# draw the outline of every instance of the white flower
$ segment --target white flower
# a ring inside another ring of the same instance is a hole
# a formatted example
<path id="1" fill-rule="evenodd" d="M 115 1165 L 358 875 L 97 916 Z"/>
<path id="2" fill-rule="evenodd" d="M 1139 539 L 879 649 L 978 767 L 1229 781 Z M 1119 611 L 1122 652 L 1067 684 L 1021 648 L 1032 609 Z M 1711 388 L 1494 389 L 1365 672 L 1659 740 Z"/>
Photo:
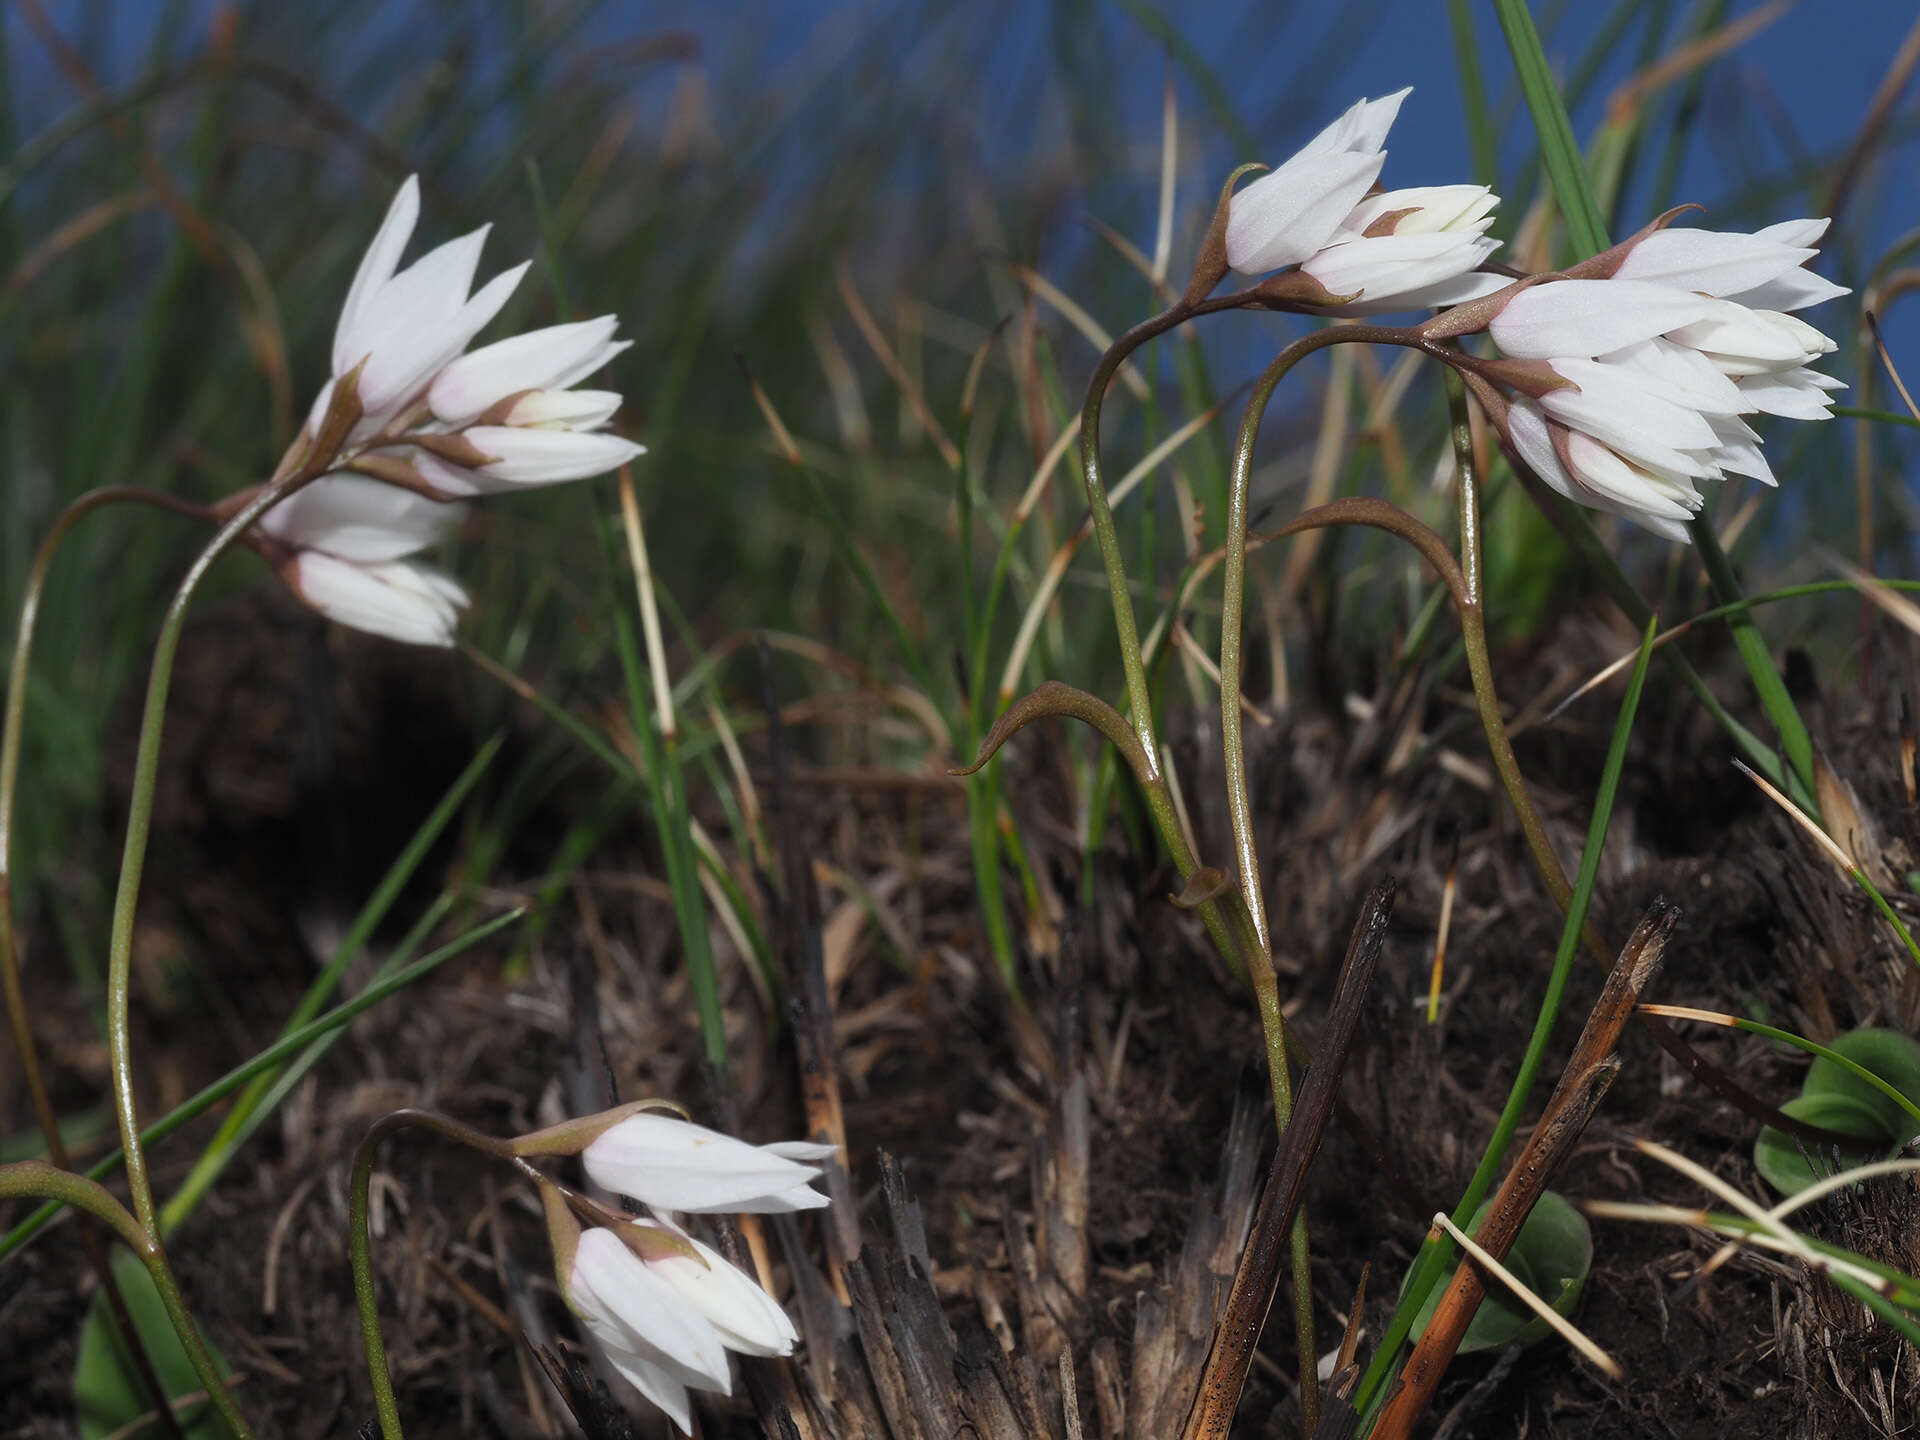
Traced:
<path id="1" fill-rule="evenodd" d="M 1498 248 L 1498 242 L 1484 238 L 1499 199 L 1486 186 L 1454 185 L 1387 191 L 1367 198 L 1347 217 L 1333 241 L 1300 266 L 1333 295 L 1357 295 L 1356 301 L 1331 310 L 1335 315 L 1358 316 L 1452 305 L 1488 294 L 1511 283 L 1507 277 L 1474 273 Z"/>
<path id="2" fill-rule="evenodd" d="M 469 292 L 488 230 L 485 226 L 433 250 L 405 270 L 396 270 L 419 215 L 418 177 L 410 177 L 402 185 L 353 280 L 336 329 L 331 369 L 335 381 L 360 365 L 359 398 L 365 414 L 358 431 L 367 435 L 415 399 L 503 307 L 528 267 L 526 262 L 501 274 L 470 296 Z M 331 382 L 317 399 L 308 423 L 316 432 L 331 397 Z"/>
<path id="3" fill-rule="evenodd" d="M 756 1146 L 668 1115 L 642 1111 L 619 1121 L 595 1138 L 580 1154 L 586 1171 L 596 1184 L 660 1210 L 696 1213 L 773 1213 L 827 1206 L 828 1198 L 808 1187 L 821 1171 L 809 1162 L 834 1154 L 834 1146 L 802 1142 Z"/>
<path id="4" fill-rule="evenodd" d="M 652 1273 L 665 1281 L 711 1324 L 729 1350 L 756 1356 L 782 1356 L 790 1354 L 799 1337 L 784 1309 L 753 1279 L 705 1244 L 678 1232 L 699 1258 L 671 1253 L 645 1262 Z"/>
<path id="5" fill-rule="evenodd" d="M 1513 358 L 1549 360 L 1567 356 L 1594 357 L 1659 336 L 1706 317 L 1713 301 L 1651 281 L 1574 279 L 1533 284 L 1515 294 L 1492 320 L 1488 329 L 1502 353 Z"/>
<path id="6" fill-rule="evenodd" d="M 314 480 L 266 512 L 257 529 L 294 548 L 319 550 L 337 558 L 364 564 L 398 560 L 443 540 L 459 524 L 465 510 L 459 505 L 436 502 L 417 493 L 353 474 L 333 473 Z"/>
<path id="7" fill-rule="evenodd" d="M 1230 196 L 1225 248 L 1230 266 L 1244 273 L 1259 274 L 1297 264 L 1325 246 L 1375 181 L 1384 162 L 1383 141 L 1410 87 L 1377 101 L 1359 101 L 1287 161 Z"/>
<path id="8" fill-rule="evenodd" d="M 330 619 L 359 630 L 413 644 L 451 646 L 460 612 L 470 603 L 466 591 L 446 575 L 408 561 L 357 563 L 316 550 L 301 550 L 279 568 L 284 581 L 307 604 Z"/>
<path id="9" fill-rule="evenodd" d="M 402 560 L 445 537 L 460 520 L 461 508 L 442 499 L 593 477 L 617 468 L 643 452 L 643 447 L 606 431 L 622 401 L 615 391 L 572 389 L 627 348 L 613 316 L 537 329 L 463 354 L 475 335 L 497 314 L 528 267 L 516 266 L 469 295 L 488 227 L 442 245 L 402 271 L 398 266 L 419 216 L 419 182 L 411 176 L 398 191 L 350 286 L 336 329 L 330 377 L 310 409 L 306 441 L 320 434 L 342 379 L 355 372 L 362 415 L 329 463 L 339 468 L 300 489 L 261 518 L 255 539 L 306 603 L 344 624 L 414 643 L 451 644 L 456 620 L 469 599 L 454 581 Z"/>
<path id="10" fill-rule="evenodd" d="M 569 1275 L 562 1278 L 566 1300 L 617 1370 L 689 1435 L 692 1430 L 689 1388 L 731 1393 L 731 1375 L 722 1336 L 707 1319 L 608 1228 L 590 1228 L 579 1236 Z"/>

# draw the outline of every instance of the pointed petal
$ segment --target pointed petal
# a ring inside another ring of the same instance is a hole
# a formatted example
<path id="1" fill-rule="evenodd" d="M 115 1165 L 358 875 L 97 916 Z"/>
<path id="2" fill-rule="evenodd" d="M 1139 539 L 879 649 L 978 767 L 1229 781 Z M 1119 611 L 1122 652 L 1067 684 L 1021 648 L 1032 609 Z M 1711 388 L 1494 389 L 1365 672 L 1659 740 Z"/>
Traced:
<path id="1" fill-rule="evenodd" d="M 485 489 L 556 484 L 606 474 L 645 452 L 643 447 L 620 436 L 595 432 L 508 427 L 472 426 L 464 434 L 482 453 L 495 458 L 476 472 L 476 483 Z"/>
<path id="2" fill-rule="evenodd" d="M 607 1228 L 589 1228 L 580 1236 L 567 1291 L 568 1301 L 583 1318 L 611 1319 L 622 1329 L 630 1351 L 652 1361 L 681 1367 L 703 1387 L 730 1394 L 731 1378 L 724 1346 L 710 1323 Z"/>
<path id="3" fill-rule="evenodd" d="M 508 426 L 519 428 L 546 428 L 585 432 L 595 431 L 608 423 L 621 405 L 622 397 L 618 392 L 591 390 L 536 390 L 528 393 L 516 402 L 507 419 Z"/>
<path id="4" fill-rule="evenodd" d="M 1324 246 L 1376 178 L 1385 159 L 1381 154 L 1336 150 L 1321 154 L 1297 156 L 1236 192 L 1231 198 L 1225 243 L 1230 266 L 1244 274 L 1260 274 L 1302 262 Z"/>
<path id="5" fill-rule="evenodd" d="M 407 562 L 360 565 L 309 549 L 301 552 L 280 571 L 290 586 L 304 602 L 328 618 L 355 629 L 407 643 L 451 646 L 460 611 L 467 603 L 466 592 L 448 577 Z"/>
<path id="6" fill-rule="evenodd" d="M 1795 269 L 1752 290 L 1728 296 L 1729 300 L 1752 308 L 1786 312 L 1807 308 L 1852 293 L 1848 287 L 1842 286 L 1806 269 Z"/>
<path id="7" fill-rule="evenodd" d="M 1661 283 L 1714 296 L 1722 296 L 1756 288 L 1804 264 L 1818 252 L 1768 241 L 1749 234 L 1692 229 L 1668 228 L 1644 237 L 1629 251 L 1613 278 Z"/>
<path id="8" fill-rule="evenodd" d="M 457 429 L 506 397 L 520 391 L 567 388 L 562 382 L 583 363 L 605 353 L 619 322 L 613 315 L 592 320 L 537 329 L 479 348 L 452 361 L 436 377 L 429 396 L 436 417 Z"/>
<path id="9" fill-rule="evenodd" d="M 343 354 L 362 321 L 371 298 L 392 279 L 416 224 L 419 211 L 418 176 L 409 176 L 398 190 L 381 225 L 362 258 L 346 297 L 336 328 L 332 370 L 336 376 L 350 370 L 360 356 Z"/>

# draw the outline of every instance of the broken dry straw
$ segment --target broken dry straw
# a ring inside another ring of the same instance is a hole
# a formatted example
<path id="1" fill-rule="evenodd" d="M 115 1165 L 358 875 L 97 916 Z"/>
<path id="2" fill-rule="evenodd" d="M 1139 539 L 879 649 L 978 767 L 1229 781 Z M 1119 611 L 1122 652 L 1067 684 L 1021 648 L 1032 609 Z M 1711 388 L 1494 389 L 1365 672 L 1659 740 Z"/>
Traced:
<path id="1" fill-rule="evenodd" d="M 1515 1297 L 1551 1327 L 1590 1363 L 1614 1380 L 1624 1379 L 1624 1370 L 1615 1360 L 1556 1311 L 1448 1217 L 1444 1212 L 1436 1212 L 1431 1221 L 1434 1231 L 1445 1231 L 1482 1268 L 1497 1277 Z"/>
<path id="2" fill-rule="evenodd" d="M 1882 915 L 1893 928 L 1917 966 L 1920 966 L 1920 946 L 1885 898 L 1850 855 L 1808 814 L 1790 801 L 1772 784 L 1739 759 L 1732 762 L 1818 844 L 1836 864 L 1867 892 Z"/>

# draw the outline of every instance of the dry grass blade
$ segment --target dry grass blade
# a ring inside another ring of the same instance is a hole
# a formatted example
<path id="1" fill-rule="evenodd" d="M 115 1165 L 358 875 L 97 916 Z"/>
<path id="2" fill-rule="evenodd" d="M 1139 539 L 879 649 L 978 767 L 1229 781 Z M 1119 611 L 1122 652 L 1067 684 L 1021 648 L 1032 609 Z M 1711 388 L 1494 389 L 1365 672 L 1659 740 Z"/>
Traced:
<path id="1" fill-rule="evenodd" d="M 1860 127 L 1838 169 L 1820 211 L 1837 221 L 1841 216 L 1854 184 L 1882 135 L 1894 106 L 1920 61 L 1920 19 L 1916 19 L 1897 51 L 1870 102 Z"/>
<path id="2" fill-rule="evenodd" d="M 1015 263 L 1009 265 L 1010 271 L 1032 294 L 1052 307 L 1100 353 L 1108 352 L 1114 339 L 1085 309 L 1050 281 L 1029 267 Z M 1119 376 L 1136 399 L 1145 400 L 1149 393 L 1147 382 L 1134 365 L 1128 363 L 1121 366 Z"/>
<path id="3" fill-rule="evenodd" d="M 1428 993 L 1426 1019 L 1429 1026 L 1437 1022 L 1444 975 L 1445 960 L 1457 888 L 1458 868 L 1459 835 L 1456 830 L 1443 886 Z"/>
<path id="4" fill-rule="evenodd" d="M 1837 555 L 1823 552 L 1829 564 L 1856 588 L 1863 597 L 1911 632 L 1920 635 L 1920 606 L 1905 595 L 1888 587 L 1875 576 Z"/>
<path id="5" fill-rule="evenodd" d="M 1163 120 L 1159 200 L 1151 275 L 1162 286 L 1166 282 L 1170 260 L 1178 153 L 1178 105 L 1172 70 L 1170 64 L 1164 80 L 1162 111 Z"/>
<path id="6" fill-rule="evenodd" d="M 1350 416 L 1355 352 L 1351 347 L 1339 346 L 1332 351 L 1320 422 L 1303 509 L 1313 509 L 1326 503 L 1332 496 L 1346 450 Z M 1290 548 L 1279 584 L 1279 604 L 1288 608 L 1299 591 L 1322 542 L 1319 529 L 1300 532 Z"/>
<path id="7" fill-rule="evenodd" d="M 870 348 L 901 392 L 917 421 L 932 439 L 944 462 L 952 469 L 960 465 L 959 451 L 931 410 L 919 385 L 914 381 L 881 331 L 854 284 L 847 259 L 843 253 L 836 266 L 836 278 L 840 292 L 851 316 Z"/>
<path id="8" fill-rule="evenodd" d="M 1644 101 L 1658 91 L 1734 49 L 1783 17 L 1792 7 L 1795 0 L 1775 0 L 1678 47 L 1619 87 L 1608 100 L 1607 124 L 1621 125 L 1636 117 Z"/>
<path id="9" fill-rule="evenodd" d="M 1916 404 L 1889 352 L 1880 328 L 1878 317 L 1872 310 L 1865 310 L 1862 317 L 1872 337 L 1873 343 L 1885 370 L 1912 417 L 1920 421 L 1920 409 Z"/>
<path id="10" fill-rule="evenodd" d="M 1555 704 L 1538 722 L 1549 725 L 1581 698 L 1626 670 L 1636 661 L 1639 652 L 1637 648 L 1624 653 L 1595 673 Z M 1690 631 L 1695 622 L 1688 619 L 1655 636 L 1650 645 L 1657 649 Z M 1519 734 L 1521 727 L 1516 725 L 1511 733 Z"/>
<path id="11" fill-rule="evenodd" d="M 1225 1312 L 1217 1328 L 1198 1396 L 1182 1430 L 1183 1440 L 1221 1440 L 1229 1433 L 1251 1360 L 1282 1273 L 1288 1238 L 1310 1168 L 1334 1105 L 1347 1054 L 1357 1029 L 1392 913 L 1394 886 L 1385 881 L 1368 895 L 1350 939 L 1324 1037 L 1299 1090 L 1293 1116 L 1279 1143 Z"/>

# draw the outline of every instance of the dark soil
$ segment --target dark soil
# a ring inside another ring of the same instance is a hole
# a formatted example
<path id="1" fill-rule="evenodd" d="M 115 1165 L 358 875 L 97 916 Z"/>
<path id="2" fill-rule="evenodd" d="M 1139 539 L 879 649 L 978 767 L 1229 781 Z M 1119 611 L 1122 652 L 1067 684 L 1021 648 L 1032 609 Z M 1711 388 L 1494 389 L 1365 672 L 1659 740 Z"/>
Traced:
<path id="1" fill-rule="evenodd" d="M 1009 793 L 1047 893 L 1024 929 L 1023 1009 L 993 972 L 975 919 L 961 790 L 940 776 L 881 774 L 825 731 L 795 731 L 796 779 L 781 797 L 763 748 L 747 747 L 764 805 L 787 805 L 821 891 L 835 1053 L 870 1268 L 880 1278 L 901 1235 L 880 1193 L 880 1154 L 895 1156 L 924 1221 L 932 1284 L 960 1346 L 999 1337 L 1060 1434 L 1058 1352 L 1068 1352 L 1086 1434 L 1143 1434 L 1137 1346 L 1193 1275 L 1213 1275 L 1221 1299 L 1238 1250 L 1178 1261 L 1193 1227 L 1226 1226 L 1272 1149 L 1256 1013 L 1187 917 L 1166 902 L 1175 878 L 1116 850 L 1102 857 L 1091 907 L 1081 907 L 1058 737 L 1035 729 L 1008 751 Z M 402 1105 L 428 1106 L 504 1136 L 619 1098 L 664 1095 L 757 1139 L 804 1132 L 794 1035 L 723 941 L 721 965 L 734 1066 L 723 1089 L 706 1072 L 658 860 L 640 816 L 605 841 L 524 954 L 508 932 L 355 1024 L 172 1241 L 173 1263 L 266 1435 L 347 1436 L 372 1415 L 344 1251 L 349 1157 L 372 1119 Z M 1301 1033 L 1317 1036 L 1359 898 L 1377 878 L 1399 882 L 1396 914 L 1336 1117 L 1308 1188 L 1320 1349 L 1336 1345 L 1364 1266 L 1363 1362 L 1434 1210 L 1451 1204 L 1471 1172 L 1525 1045 L 1561 927 L 1484 763 L 1484 744 L 1453 682 L 1409 687 L 1363 672 L 1252 738 L 1276 949 Z M 467 676 L 378 646 L 347 643 L 249 596 L 215 615 L 220 661 L 179 688 L 144 923 L 136 1045 L 146 1114 L 157 1114 L 269 1040 L 352 906 L 473 750 Z M 1757 1251 L 1701 1274 L 1720 1242 L 1694 1229 L 1603 1221 L 1577 1323 L 1626 1368 L 1616 1385 L 1551 1341 L 1514 1355 L 1459 1359 L 1442 1385 L 1428 1433 L 1450 1436 L 1887 1436 L 1911 1433 L 1917 1356 L 1819 1277 Z M 1652 999 L 1768 1016 L 1819 1039 L 1860 1024 L 1916 1025 L 1916 971 L 1862 896 L 1730 767 L 1728 745 L 1655 670 L 1602 870 L 1595 920 L 1614 945 L 1658 895 L 1684 911 Z M 559 1401 L 511 1335 L 571 1340 L 530 1192 L 508 1170 L 421 1134 L 385 1150 L 376 1253 L 393 1367 L 411 1437 L 558 1434 Z M 1751 1121 L 1689 1080 L 1642 1032 L 1628 1030 L 1619 1077 L 1554 1187 L 1570 1197 L 1703 1204 L 1699 1190 L 1632 1147 L 1658 1139 L 1759 1198 Z M 8 1435 L 67 1434 L 74 1342 L 91 1287 L 72 1223 L 0 1265 L 0 1421 Z M 1897 688 L 1811 700 L 1824 752 L 1855 792 L 1854 845 L 1904 911 L 1920 830 L 1900 770 Z M 1519 755 L 1572 867 L 1617 703 L 1617 684 L 1522 732 Z M 1910 1269 L 1920 1262 L 1920 1198 L 1890 1179 L 1839 1197 L 1803 1217 L 1810 1232 Z M 101 1104 L 107 1075 L 88 1006 L 41 966 L 30 979 L 63 1114 Z M 763 1365 L 706 1414 L 707 1434 L 765 1434 L 753 1410 L 796 1377 L 818 1418 L 860 1387 L 808 1312 L 809 1353 L 794 1371 Z M 1283 1301 L 1266 1330 L 1234 1433 L 1297 1435 L 1292 1339 Z M 1505 659 L 1511 706 L 1612 659 L 1622 639 L 1570 622 L 1540 656 Z M 1802 1062 L 1752 1037 L 1692 1026 L 1687 1038 L 1770 1104 L 1794 1094 Z M 602 777 L 584 769 L 526 823 L 504 870 L 534 894 L 572 812 L 600 793 Z M 1195 716 L 1175 749 L 1205 856 L 1225 856 L 1212 726 Z M 762 1232 L 805 1312 L 827 1233 L 811 1218 Z M 1424 1001 L 1445 872 L 1457 845 L 1458 887 L 1440 1023 L 1426 1024 Z M 1598 990 L 1599 971 L 1575 970 L 1541 1098 Z M 211 1130 L 206 1120 L 155 1150 L 156 1189 L 170 1194 Z M 0 1079 L 0 1123 L 16 1134 L 32 1123 L 12 1065 Z M 1085 1104 L 1085 1212 L 1073 1206 L 1075 1103 Z M 856 876 L 890 921 L 883 935 L 835 875 Z M 440 864 L 398 913 L 401 928 L 438 889 Z M 519 715 L 510 748 L 537 744 L 539 720 Z M 1089 1263 L 1078 1290 L 1067 1259 L 1078 1235 Z"/>

